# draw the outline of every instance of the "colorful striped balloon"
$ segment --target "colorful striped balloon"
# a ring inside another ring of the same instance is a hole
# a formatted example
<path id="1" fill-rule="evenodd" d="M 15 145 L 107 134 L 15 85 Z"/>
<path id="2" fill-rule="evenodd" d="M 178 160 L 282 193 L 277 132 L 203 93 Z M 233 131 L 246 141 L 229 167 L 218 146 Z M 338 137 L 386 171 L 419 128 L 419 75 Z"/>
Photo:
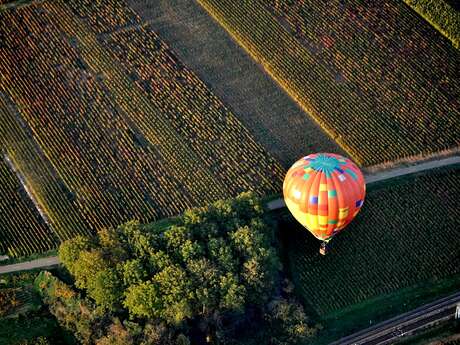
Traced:
<path id="1" fill-rule="evenodd" d="M 289 170 L 286 175 L 283 186 L 284 201 L 294 217 L 317 238 L 326 242 L 343 229 L 350 223 L 362 207 L 365 196 L 365 180 L 359 168 L 349 159 L 336 154 L 324 153 L 319 153 L 306 156 L 296 162 Z"/>

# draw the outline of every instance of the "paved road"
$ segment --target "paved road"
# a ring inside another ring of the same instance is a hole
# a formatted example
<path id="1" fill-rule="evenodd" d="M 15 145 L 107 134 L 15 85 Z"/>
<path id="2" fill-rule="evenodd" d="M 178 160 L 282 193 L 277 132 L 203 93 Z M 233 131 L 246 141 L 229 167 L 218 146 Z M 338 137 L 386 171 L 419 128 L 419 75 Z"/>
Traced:
<path id="1" fill-rule="evenodd" d="M 446 158 L 430 161 L 403 167 L 399 167 L 392 169 L 390 169 L 373 174 L 365 175 L 366 184 L 368 185 L 377 182 L 379 182 L 401 176 L 417 173 L 436 168 L 438 168 L 456 164 L 460 164 L 460 156 L 454 156 Z M 268 210 L 273 210 L 285 207 L 284 199 L 280 198 L 271 201 L 267 204 Z"/>
<path id="2" fill-rule="evenodd" d="M 407 335 L 409 335 L 415 331 L 433 324 L 444 320 L 453 319 L 455 315 L 456 305 L 460 303 L 460 291 L 454 294 L 418 308 L 414 310 L 383 322 L 336 341 L 329 345 L 378 345 L 391 344 Z"/>
<path id="3" fill-rule="evenodd" d="M 48 257 L 20 263 L 8 265 L 0 266 L 0 274 L 8 273 L 18 271 L 35 269 L 36 268 L 43 268 L 57 266 L 60 262 L 57 256 L 51 256 L 53 257 Z"/>

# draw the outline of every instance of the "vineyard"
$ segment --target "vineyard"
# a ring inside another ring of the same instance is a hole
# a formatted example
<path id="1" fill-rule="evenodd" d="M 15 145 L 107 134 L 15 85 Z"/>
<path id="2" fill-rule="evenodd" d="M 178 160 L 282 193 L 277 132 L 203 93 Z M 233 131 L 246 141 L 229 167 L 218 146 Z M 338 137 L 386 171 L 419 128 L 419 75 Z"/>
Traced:
<path id="1" fill-rule="evenodd" d="M 34 253 L 46 251 L 55 247 L 58 243 L 54 235 L 41 218 L 31 201 L 26 194 L 21 188 L 20 182 L 1 157 L 0 162 L 0 179 L 2 182 L 0 186 L 0 208 L 2 211 L 2 220 L 0 224 L 0 253 L 6 253 L 11 256 L 26 256 Z"/>
<path id="2" fill-rule="evenodd" d="M 9 197 L 13 200 L 20 200 L 24 194 L 27 205 L 36 208 L 32 203 L 30 195 L 25 196 L 25 187 L 39 205 L 43 213 L 52 226 L 54 235 L 49 238 L 69 239 L 77 234 L 88 234 L 88 228 L 87 224 L 73 206 L 71 193 L 50 165 L 46 158 L 39 151 L 38 146 L 27 130 L 24 123 L 19 121 L 17 112 L 4 98 L 0 96 L 0 145 L 3 151 L 2 161 L 4 165 L 8 161 L 11 167 L 3 168 L 4 176 L 1 181 L 1 186 L 5 191 L 9 190 Z M 2 250 L 12 256 L 18 256 L 45 251 L 56 245 L 56 241 L 49 242 L 43 239 L 35 239 L 32 232 L 26 232 L 24 224 L 29 221 L 32 225 L 39 215 L 38 210 L 30 210 L 16 215 L 14 222 L 21 226 L 17 230 L 22 236 L 17 233 L 15 238 L 16 244 L 9 245 L 7 239 L 2 239 Z M 13 168 L 19 173 L 25 186 L 21 186 L 17 176 L 12 175 Z M 16 227 L 11 225 L 3 234 L 11 234 Z M 9 210 L 5 205 L 2 209 L 7 216 Z M 5 225 L 14 218 L 5 217 Z M 20 246 L 17 242 L 20 238 L 23 242 Z M 15 186 L 13 190 L 7 186 Z M 44 220 L 41 216 L 40 223 Z M 3 202 L 7 204 L 7 199 Z"/>
<path id="3" fill-rule="evenodd" d="M 116 225 L 130 219 L 148 221 L 178 214 L 189 207 L 202 205 L 249 189 L 263 195 L 279 192 L 284 172 L 280 164 L 259 145 L 237 119 L 187 67 L 182 64 L 156 34 L 140 23 L 138 17 L 120 1 L 76 1 L 65 3 L 58 1 L 33 4 L 17 9 L 0 12 L 2 45 L 0 50 L 1 98 L 1 111 L 0 133 L 6 152 L 25 179 L 28 186 L 61 240 L 77 234 Z"/>
<path id="4" fill-rule="evenodd" d="M 377 296 L 387 294 L 432 279 L 438 280 L 460 273 L 460 240 L 458 233 L 460 222 L 458 217 L 460 185 L 460 170 L 450 172 L 428 175 L 381 189 L 370 191 L 366 198 L 366 212 L 360 213 L 347 230 L 332 241 L 331 253 L 324 257 L 318 253 L 319 242 L 298 225 L 288 215 L 281 223 L 281 231 L 286 234 L 291 272 L 301 294 L 307 303 L 311 302 L 318 315 L 324 316 L 330 313 Z"/>
<path id="5" fill-rule="evenodd" d="M 458 147 L 460 132 L 456 60 L 458 61 L 460 52 L 439 36 L 437 32 L 401 1 L 381 6 L 367 1 L 365 6 L 358 1 L 347 2 L 287 1 L 267 1 L 198 0 L 198 1 L 297 102 L 361 165 L 370 165 Z"/>
<path id="6" fill-rule="evenodd" d="M 458 2 L 451 1 L 452 4 L 447 3 L 450 1 L 438 0 L 424 0 L 420 1 L 408 0 L 404 0 L 405 3 L 412 8 L 423 17 L 440 32 L 449 39 L 456 48 L 460 50 L 460 10 Z"/>

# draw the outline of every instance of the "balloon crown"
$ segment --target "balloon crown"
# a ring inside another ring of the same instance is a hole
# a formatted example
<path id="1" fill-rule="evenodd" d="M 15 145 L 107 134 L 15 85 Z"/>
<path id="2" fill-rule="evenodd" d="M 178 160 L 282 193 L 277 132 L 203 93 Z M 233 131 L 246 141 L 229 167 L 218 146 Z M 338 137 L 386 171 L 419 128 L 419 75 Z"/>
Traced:
<path id="1" fill-rule="evenodd" d="M 320 154 L 315 157 L 307 156 L 303 158 L 311 163 L 309 163 L 308 167 L 316 171 L 323 172 L 328 176 L 326 177 L 330 177 L 333 171 L 336 170 L 343 173 L 341 166 L 347 164 L 344 159 L 340 159 L 322 154 Z"/>

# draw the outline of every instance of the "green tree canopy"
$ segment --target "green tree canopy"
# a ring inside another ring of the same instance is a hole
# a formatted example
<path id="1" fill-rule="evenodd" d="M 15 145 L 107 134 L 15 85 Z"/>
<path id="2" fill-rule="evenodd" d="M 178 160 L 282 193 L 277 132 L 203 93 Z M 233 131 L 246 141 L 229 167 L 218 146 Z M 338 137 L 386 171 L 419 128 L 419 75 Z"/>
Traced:
<path id="1" fill-rule="evenodd" d="M 277 283 L 279 287 L 281 265 L 274 244 L 273 226 L 269 223 L 259 199 L 249 193 L 243 193 L 233 200 L 219 201 L 207 206 L 186 211 L 183 216 L 171 220 L 169 224 L 164 221 L 148 224 L 132 221 L 113 229 L 104 229 L 94 238 L 77 237 L 62 243 L 59 254 L 62 262 L 75 279 L 75 286 L 83 291 L 84 299 L 74 290 L 49 278 L 47 283 L 41 283 L 41 289 L 58 318 L 69 329 L 73 330 L 83 343 L 116 344 L 189 344 L 188 330 L 197 328 L 202 336 L 200 342 L 221 341 L 227 336 L 224 330 L 232 322 L 239 324 L 249 322 L 245 314 L 249 310 L 259 310 L 259 316 L 267 312 L 266 306 L 273 297 Z M 304 325 L 304 314 L 300 307 L 277 301 L 264 322 L 264 334 L 278 328 L 270 324 L 276 320 L 286 326 L 280 331 L 281 339 L 302 338 L 310 329 Z M 47 289 L 46 285 L 53 285 L 54 289 Z M 291 314 L 293 322 L 287 322 Z"/>
<path id="2" fill-rule="evenodd" d="M 80 237 L 65 242 L 60 249 L 61 260 L 74 276 L 76 286 L 86 291 L 99 307 L 113 311 L 123 305 L 132 316 L 148 318 L 157 317 L 171 324 L 176 324 L 198 317 L 205 318 L 214 313 L 242 312 L 250 304 L 264 304 L 271 293 L 280 263 L 272 244 L 273 236 L 272 230 L 266 223 L 263 216 L 263 208 L 258 199 L 251 194 L 242 194 L 233 200 L 216 202 L 210 206 L 189 210 L 173 224 L 160 231 L 153 226 L 129 222 L 115 229 L 103 229 L 94 240 Z"/>

